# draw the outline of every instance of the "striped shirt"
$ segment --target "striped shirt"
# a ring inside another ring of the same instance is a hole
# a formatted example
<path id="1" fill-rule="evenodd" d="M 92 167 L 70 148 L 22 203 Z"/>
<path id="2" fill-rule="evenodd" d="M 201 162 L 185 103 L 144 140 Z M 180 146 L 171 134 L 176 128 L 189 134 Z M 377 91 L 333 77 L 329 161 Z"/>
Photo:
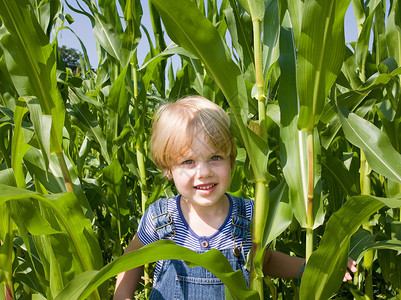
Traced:
<path id="1" fill-rule="evenodd" d="M 180 202 L 180 195 L 171 198 L 167 205 L 167 209 L 171 214 L 174 223 L 175 229 L 174 241 L 177 245 L 186 247 L 194 251 L 202 251 L 214 248 L 220 250 L 234 248 L 234 240 L 231 234 L 232 230 L 232 214 L 237 214 L 239 213 L 235 203 L 232 199 L 230 195 L 227 195 L 230 201 L 230 209 L 226 219 L 218 230 L 210 236 L 199 236 L 190 228 L 182 214 L 179 202 Z M 153 225 L 152 220 L 155 216 L 151 215 L 150 209 L 147 209 L 139 224 L 137 235 L 141 242 L 145 245 L 159 240 L 159 237 Z M 240 247 L 242 241 L 242 247 L 246 256 L 252 246 L 253 245 L 249 234 L 248 237 L 245 241 L 238 237 L 235 241 L 235 247 Z M 245 202 L 246 217 L 252 221 L 254 203 L 252 200 L 240 198 Z M 155 275 L 155 280 L 157 279 L 162 263 L 158 261 L 156 264 Z M 208 245 L 207 248 L 203 246 Z"/>

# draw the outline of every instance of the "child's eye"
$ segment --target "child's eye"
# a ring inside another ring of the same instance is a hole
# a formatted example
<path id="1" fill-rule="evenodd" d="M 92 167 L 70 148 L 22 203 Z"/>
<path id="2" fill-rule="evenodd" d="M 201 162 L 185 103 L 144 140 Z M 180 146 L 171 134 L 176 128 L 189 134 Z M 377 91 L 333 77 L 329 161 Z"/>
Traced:
<path id="1" fill-rule="evenodd" d="M 190 165 L 194 164 L 194 160 L 186 160 L 181 164 L 186 165 Z"/>
<path id="2" fill-rule="evenodd" d="M 212 156 L 210 160 L 213 161 L 218 161 L 222 159 L 222 157 L 218 155 L 214 155 L 216 156 Z"/>

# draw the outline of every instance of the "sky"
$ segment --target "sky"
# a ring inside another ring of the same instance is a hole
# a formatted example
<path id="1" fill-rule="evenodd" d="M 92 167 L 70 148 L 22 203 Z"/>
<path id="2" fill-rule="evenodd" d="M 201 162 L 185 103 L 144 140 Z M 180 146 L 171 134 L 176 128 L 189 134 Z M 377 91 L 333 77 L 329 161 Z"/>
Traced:
<path id="1" fill-rule="evenodd" d="M 96 45 L 90 21 L 87 17 L 72 11 L 64 4 L 64 12 L 70 14 L 75 21 L 71 24 L 66 23 L 65 25 L 71 28 L 75 33 L 83 42 L 86 48 L 92 68 L 93 67 L 97 66 L 98 62 L 96 50 Z M 346 43 L 356 41 L 357 37 L 357 26 L 352 7 L 350 4 L 345 17 L 345 39 Z M 82 53 L 82 50 L 79 42 L 75 35 L 69 30 L 62 30 L 58 35 L 59 46 L 64 45 L 68 48 L 73 48 Z M 138 48 L 138 58 L 139 66 L 141 66 L 144 60 L 146 55 L 149 51 L 149 47 L 143 32 L 142 33 L 142 38 Z M 148 30 L 152 30 L 147 0 L 141 0 L 143 12 L 142 23 Z M 69 3 L 76 7 L 75 1 L 69 1 Z"/>

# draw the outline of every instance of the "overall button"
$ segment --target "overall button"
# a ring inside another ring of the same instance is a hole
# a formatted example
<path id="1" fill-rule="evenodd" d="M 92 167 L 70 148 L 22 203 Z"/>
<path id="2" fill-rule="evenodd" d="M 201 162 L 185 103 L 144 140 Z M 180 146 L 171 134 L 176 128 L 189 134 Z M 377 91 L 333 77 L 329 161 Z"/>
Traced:
<path id="1" fill-rule="evenodd" d="M 208 242 L 206 241 L 202 241 L 201 245 L 203 248 L 207 248 L 208 246 Z"/>

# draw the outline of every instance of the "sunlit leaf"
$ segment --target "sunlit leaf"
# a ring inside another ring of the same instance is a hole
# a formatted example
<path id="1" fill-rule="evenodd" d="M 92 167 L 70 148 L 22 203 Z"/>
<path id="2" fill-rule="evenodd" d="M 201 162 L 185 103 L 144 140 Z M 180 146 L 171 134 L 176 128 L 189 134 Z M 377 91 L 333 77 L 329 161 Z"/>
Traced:
<path id="1" fill-rule="evenodd" d="M 371 168 L 380 174 L 396 182 L 401 183 L 401 154 L 395 150 L 387 136 L 375 126 L 371 123 L 344 109 L 339 106 L 339 115 L 346 138 L 352 143 L 364 151 L 369 164 Z"/>
<path id="2" fill-rule="evenodd" d="M 4 185 L 0 184 L 0 204 L 19 199 L 24 199 L 28 197 L 33 198 L 51 208 L 64 228 L 63 229 L 71 239 L 76 251 L 74 254 L 81 264 L 82 269 L 81 271 L 93 269 L 101 267 L 101 255 L 98 243 L 92 232 L 90 221 L 84 217 L 82 210 L 76 198 L 72 193 L 68 192 L 64 194 L 57 194 L 45 196 L 35 192 Z M 86 255 L 91 252 L 90 256 Z"/>
<path id="3" fill-rule="evenodd" d="M 159 260 L 172 259 L 180 259 L 195 265 L 202 266 L 218 276 L 229 290 L 235 299 L 258 299 L 257 293 L 248 289 L 244 278 L 242 272 L 238 271 L 234 272 L 230 264 L 224 257 L 220 251 L 213 249 L 203 254 L 199 254 L 184 247 L 178 246 L 168 240 L 163 240 L 145 246 L 140 249 L 122 256 L 99 271 L 92 271 L 86 272 L 80 275 L 72 281 L 66 287 L 54 300 L 65 299 L 84 299 L 98 286 L 106 280 L 120 273 L 145 264 Z"/>
<path id="4" fill-rule="evenodd" d="M 264 14 L 264 1 L 262 0 L 238 0 L 238 1 L 243 7 L 251 16 L 253 21 L 256 20 L 262 21 Z"/>
<path id="5" fill-rule="evenodd" d="M 288 19 L 282 23 L 280 42 L 281 54 L 279 59 L 279 63 L 281 68 L 281 82 L 278 96 L 278 100 L 281 114 L 280 118 L 281 122 L 280 134 L 282 143 L 281 148 L 281 157 L 283 168 L 283 172 L 290 191 L 290 197 L 293 208 L 293 213 L 302 226 L 307 226 L 306 215 L 307 183 L 308 174 L 307 173 L 308 166 L 307 157 L 307 132 L 298 130 L 297 126 L 298 114 L 298 101 L 296 87 L 295 68 L 296 64 L 295 59 L 295 47 L 292 32 L 288 25 Z M 317 221 L 315 225 L 320 224 L 322 213 L 317 213 L 321 207 L 320 195 L 319 197 L 314 198 L 314 208 L 316 211 L 314 217 Z"/>
<path id="6" fill-rule="evenodd" d="M 341 69 L 342 62 L 344 57 L 344 15 L 351 0 L 321 1 L 314 0 L 305 2 L 302 18 L 302 27 L 299 41 L 297 45 L 297 85 L 299 98 L 300 108 L 298 123 L 298 129 L 303 130 L 312 131 L 319 118 L 329 91 L 336 79 Z M 319 43 L 319 47 L 315 46 Z"/>
<path id="7" fill-rule="evenodd" d="M 279 54 L 279 43 L 280 25 L 279 12 L 278 1 L 267 1 L 265 11 L 265 16 L 263 24 L 264 31 L 263 38 L 263 56 L 264 68 L 263 66 L 264 76 L 265 80 L 269 80 L 272 65 L 278 60 Z"/>
<path id="8" fill-rule="evenodd" d="M 1 16 L 8 33 L 3 32 L 0 38 L 0 45 L 4 51 L 5 59 L 9 73 L 14 85 L 20 96 L 35 96 L 39 101 L 43 114 L 52 115 L 52 133 L 50 136 L 50 141 L 51 151 L 61 152 L 62 130 L 64 123 L 64 112 L 63 103 L 57 86 L 56 77 L 56 58 L 54 49 L 54 45 L 50 44 L 49 40 L 36 20 L 30 10 L 30 4 L 27 0 L 15 1 L 11 1 L 0 0 L 0 6 Z"/>
<path id="9" fill-rule="evenodd" d="M 350 240 L 351 235 L 365 222 L 368 217 L 386 205 L 390 207 L 399 207 L 401 204 L 401 199 L 380 198 L 371 196 L 356 196 L 351 198 L 345 203 L 343 207 L 331 216 L 326 226 L 325 232 L 319 247 L 312 255 L 309 260 L 302 278 L 300 293 L 301 299 L 328 299 L 338 290 L 344 276 L 347 265 Z M 358 214 L 353 213 L 358 210 Z"/>
<path id="10" fill-rule="evenodd" d="M 22 164 L 22 160 L 27 151 L 31 148 L 29 145 L 25 143 L 21 123 L 22 123 L 22 119 L 27 112 L 26 103 L 22 101 L 18 101 L 14 113 L 14 126 L 15 124 L 14 134 L 12 142 L 11 153 L 11 160 L 17 185 L 22 188 L 25 187 L 25 177 L 23 171 Z"/>
<path id="11" fill-rule="evenodd" d="M 392 56 L 397 62 L 400 67 L 401 64 L 401 27 L 400 29 L 401 23 L 401 18 L 400 14 L 401 6 L 399 1 L 392 1 L 390 10 L 387 21 L 386 34 L 386 38 L 390 56 Z"/>

